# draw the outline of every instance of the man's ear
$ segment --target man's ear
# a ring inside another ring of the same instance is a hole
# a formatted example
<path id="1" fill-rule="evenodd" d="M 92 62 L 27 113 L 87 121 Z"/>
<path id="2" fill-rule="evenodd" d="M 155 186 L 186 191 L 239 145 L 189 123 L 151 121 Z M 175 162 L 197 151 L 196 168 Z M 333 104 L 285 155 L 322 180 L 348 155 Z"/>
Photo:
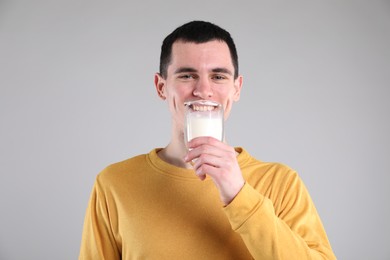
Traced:
<path id="1" fill-rule="evenodd" d="M 163 100 L 167 99 L 166 98 L 165 91 L 165 86 L 166 82 L 164 78 L 162 77 L 160 73 L 156 73 L 154 78 L 154 82 L 158 96 Z"/>
<path id="2" fill-rule="evenodd" d="M 240 95 L 242 87 L 243 82 L 243 78 L 240 74 L 234 81 L 235 92 L 234 95 L 233 99 L 234 101 L 238 101 L 240 99 Z"/>

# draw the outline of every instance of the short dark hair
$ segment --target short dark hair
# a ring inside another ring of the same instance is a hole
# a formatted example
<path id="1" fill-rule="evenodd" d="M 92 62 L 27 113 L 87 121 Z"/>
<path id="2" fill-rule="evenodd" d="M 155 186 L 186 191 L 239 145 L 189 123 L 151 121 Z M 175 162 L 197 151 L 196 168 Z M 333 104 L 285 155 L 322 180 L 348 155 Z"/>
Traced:
<path id="1" fill-rule="evenodd" d="M 228 45 L 230 52 L 232 61 L 234 68 L 234 78 L 236 79 L 238 76 L 238 57 L 236 48 L 233 40 L 229 32 L 216 25 L 209 22 L 201 21 L 191 21 L 181 26 L 176 29 L 164 39 L 161 49 L 160 62 L 160 74 L 163 78 L 167 78 L 167 70 L 169 65 L 171 61 L 172 49 L 173 44 L 177 41 L 189 42 L 198 43 L 205 43 L 214 40 L 219 40 L 224 42 Z"/>

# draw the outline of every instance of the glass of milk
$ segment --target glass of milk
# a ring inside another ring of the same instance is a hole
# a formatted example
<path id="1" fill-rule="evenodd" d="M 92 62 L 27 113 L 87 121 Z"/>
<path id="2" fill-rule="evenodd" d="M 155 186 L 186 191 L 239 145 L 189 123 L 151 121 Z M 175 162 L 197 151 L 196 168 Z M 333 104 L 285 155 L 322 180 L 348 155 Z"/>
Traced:
<path id="1" fill-rule="evenodd" d="M 184 103 L 185 107 L 185 129 L 184 134 L 186 143 L 195 138 L 201 136 L 210 136 L 215 138 L 223 142 L 224 136 L 224 110 L 222 105 L 216 102 L 208 100 L 197 100 L 195 101 L 189 101 Z"/>

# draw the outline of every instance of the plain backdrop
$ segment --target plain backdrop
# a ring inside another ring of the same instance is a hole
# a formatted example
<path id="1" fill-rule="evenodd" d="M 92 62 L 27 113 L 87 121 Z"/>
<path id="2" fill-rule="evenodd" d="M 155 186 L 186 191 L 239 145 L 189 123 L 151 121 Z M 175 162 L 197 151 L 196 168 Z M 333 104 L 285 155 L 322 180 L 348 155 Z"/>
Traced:
<path id="1" fill-rule="evenodd" d="M 383 0 L 274 1 L 268 0 L 244 1 L 150 1 L 54 0 L 40 1 L 0 0 L 0 259 L 77 259 L 85 210 L 95 177 L 107 165 L 168 144 L 170 131 L 170 118 L 166 104 L 155 93 L 153 78 L 158 69 L 160 49 L 163 38 L 179 25 L 192 20 L 206 20 L 216 23 L 231 32 L 239 52 L 240 71 L 245 78 L 241 99 L 234 107 L 227 125 L 226 136 L 231 145 L 244 147 L 260 160 L 281 162 L 297 170 L 308 188 L 322 219 L 332 246 L 339 259 L 390 260 L 390 172 L 389 168 L 390 146 L 390 2 Z"/>

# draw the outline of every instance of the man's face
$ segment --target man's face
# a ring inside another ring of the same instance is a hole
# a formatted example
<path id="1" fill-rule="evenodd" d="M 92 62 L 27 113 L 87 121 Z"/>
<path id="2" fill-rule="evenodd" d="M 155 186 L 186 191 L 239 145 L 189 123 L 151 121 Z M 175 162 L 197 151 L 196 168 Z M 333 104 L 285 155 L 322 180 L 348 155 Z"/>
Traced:
<path id="1" fill-rule="evenodd" d="M 241 76 L 234 80 L 234 69 L 228 46 L 225 42 L 215 40 L 199 44 L 195 43 L 178 41 L 173 44 L 172 49 L 171 63 L 168 67 L 166 80 L 156 73 L 155 80 L 156 88 L 160 97 L 167 100 L 173 121 L 178 129 L 183 129 L 184 113 L 184 102 L 194 100 L 198 100 L 202 99 L 215 101 L 223 105 L 225 112 L 225 119 L 227 119 L 231 109 L 233 102 L 239 99 L 242 82 Z"/>

